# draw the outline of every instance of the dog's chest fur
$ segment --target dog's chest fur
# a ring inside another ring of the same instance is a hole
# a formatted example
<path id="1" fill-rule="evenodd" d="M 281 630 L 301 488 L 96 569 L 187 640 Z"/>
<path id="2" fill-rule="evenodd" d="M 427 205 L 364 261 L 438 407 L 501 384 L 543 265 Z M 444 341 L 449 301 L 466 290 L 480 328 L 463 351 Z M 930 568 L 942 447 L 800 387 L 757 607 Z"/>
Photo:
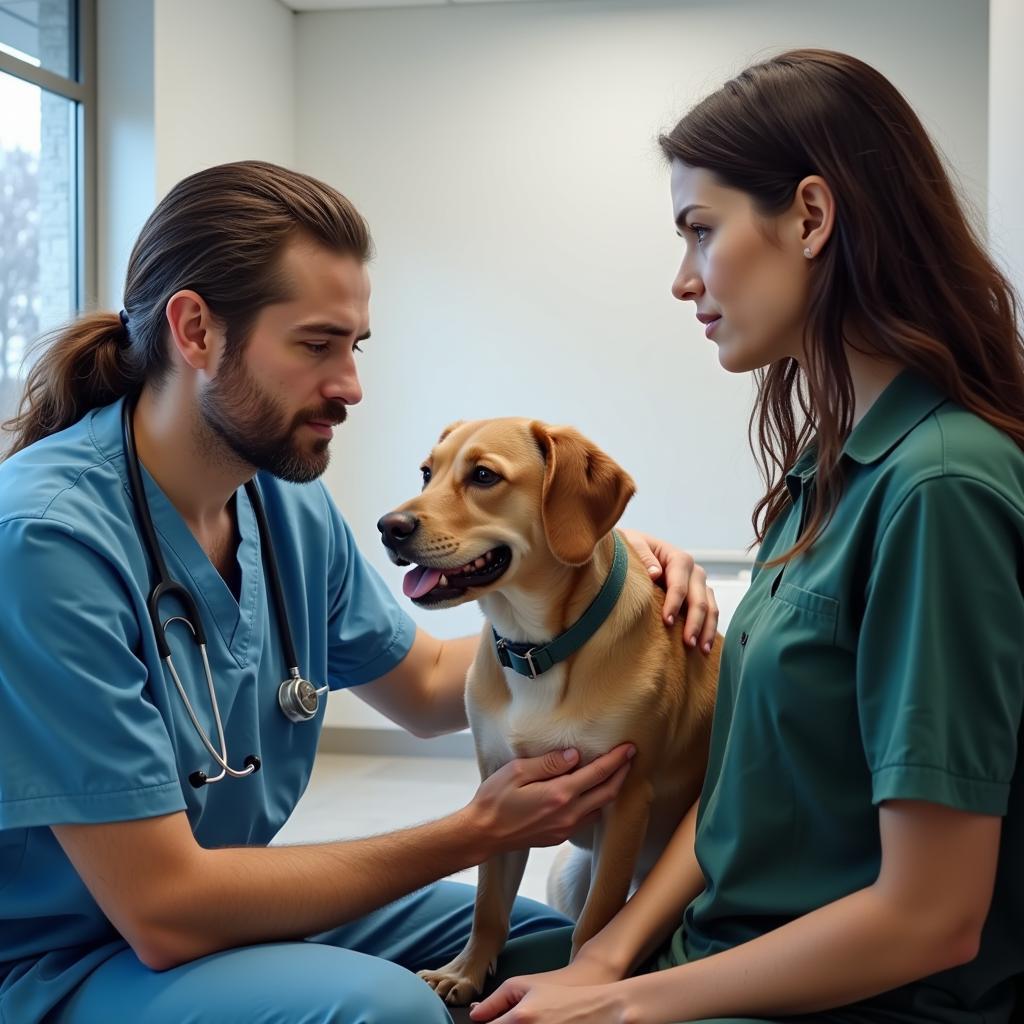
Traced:
<path id="1" fill-rule="evenodd" d="M 501 764 L 518 757 L 539 756 L 552 750 L 572 747 L 579 750 L 582 764 L 608 751 L 622 739 L 623 725 L 613 717 L 582 721 L 577 714 L 571 716 L 561 704 L 566 682 L 566 666 L 559 663 L 535 679 L 529 679 L 508 668 L 502 669 L 511 698 L 501 709 L 490 709 L 486 715 L 472 716 L 474 732 L 479 735 L 481 751 L 490 762 Z"/>

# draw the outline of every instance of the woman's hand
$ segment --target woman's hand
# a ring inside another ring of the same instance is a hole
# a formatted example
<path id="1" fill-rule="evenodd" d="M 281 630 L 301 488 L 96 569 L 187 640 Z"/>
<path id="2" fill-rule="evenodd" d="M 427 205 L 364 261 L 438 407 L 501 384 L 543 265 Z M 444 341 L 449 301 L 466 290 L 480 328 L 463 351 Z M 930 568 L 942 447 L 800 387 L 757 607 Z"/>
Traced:
<path id="1" fill-rule="evenodd" d="M 712 591 L 707 585 L 707 577 L 703 568 L 695 563 L 691 555 L 658 539 L 634 530 L 620 528 L 621 533 L 647 567 L 652 579 L 667 589 L 662 611 L 663 621 L 671 626 L 685 603 L 687 611 L 683 632 L 684 642 L 691 647 L 699 646 L 705 654 L 709 654 L 717 631 L 719 610 Z"/>
<path id="2" fill-rule="evenodd" d="M 570 964 L 560 969 L 519 977 L 518 980 L 547 985 L 572 986 L 593 986 L 609 984 L 622 979 L 623 973 L 609 963 L 594 956 L 588 956 L 588 947 L 584 946 Z"/>
<path id="3" fill-rule="evenodd" d="M 489 997 L 471 1008 L 470 1017 L 473 1022 L 493 1022 L 497 1024 L 634 1024 L 634 1016 L 630 1014 L 618 986 L 613 984 L 580 985 L 564 979 L 558 984 L 552 983 L 559 974 L 568 979 L 573 969 L 571 965 L 563 970 L 511 979 L 505 982 Z"/>

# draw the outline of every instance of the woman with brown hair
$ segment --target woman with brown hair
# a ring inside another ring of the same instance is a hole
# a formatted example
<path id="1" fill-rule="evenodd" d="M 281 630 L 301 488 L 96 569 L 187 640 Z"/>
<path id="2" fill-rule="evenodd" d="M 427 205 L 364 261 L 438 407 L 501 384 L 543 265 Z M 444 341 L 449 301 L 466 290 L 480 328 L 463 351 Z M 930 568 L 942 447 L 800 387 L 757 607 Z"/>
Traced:
<path id="1" fill-rule="evenodd" d="M 659 142 L 670 162 L 674 216 L 685 250 L 672 293 L 695 308 L 727 371 L 756 373 L 756 446 L 767 488 L 753 515 L 759 553 L 751 584 L 727 631 L 708 772 L 699 805 L 687 816 L 656 868 L 623 910 L 565 969 L 508 981 L 471 1014 L 476 1021 L 612 1024 L 712 1020 L 722 1024 L 795 1018 L 834 1022 L 1006 1022 L 1013 1012 L 1015 979 L 1024 969 L 1024 789 L 1018 762 L 1024 692 L 1024 371 L 1015 297 L 967 222 L 942 163 L 913 110 L 880 72 L 842 53 L 802 49 L 751 67 L 696 106 Z"/>

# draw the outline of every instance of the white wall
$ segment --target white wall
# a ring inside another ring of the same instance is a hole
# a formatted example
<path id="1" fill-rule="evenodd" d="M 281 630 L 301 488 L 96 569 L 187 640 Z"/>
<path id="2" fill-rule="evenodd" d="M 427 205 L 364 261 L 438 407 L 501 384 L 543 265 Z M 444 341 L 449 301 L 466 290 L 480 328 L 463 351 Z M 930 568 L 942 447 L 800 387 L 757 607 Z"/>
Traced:
<path id="1" fill-rule="evenodd" d="M 723 372 L 690 309 L 672 301 L 668 289 L 680 249 L 671 224 L 666 172 L 652 142 L 657 131 L 750 60 L 791 44 L 843 47 L 872 62 L 903 88 L 957 169 L 974 208 L 983 212 L 986 200 L 987 4 L 960 0 L 872 0 L 860 3 L 620 3 L 564 2 L 301 14 L 297 30 L 296 163 L 343 189 L 368 216 L 377 244 L 372 339 L 363 363 L 367 397 L 339 438 L 329 481 L 362 543 L 374 549 L 376 518 L 417 488 L 419 460 L 448 420 L 517 413 L 575 423 L 632 471 L 640 486 L 627 520 L 697 548 L 744 548 L 750 541 L 749 513 L 760 487 L 745 440 L 752 380 Z"/>
<path id="2" fill-rule="evenodd" d="M 277 0 L 155 0 L 156 185 L 158 198 L 183 177 L 201 168 L 233 160 L 255 158 L 290 165 L 294 160 L 294 14 Z"/>
<path id="3" fill-rule="evenodd" d="M 1024 299 L 1024 191 L 1021 187 L 1024 171 L 1024 65 L 1021 59 L 1021 50 L 1024 45 L 1024 4 L 1019 0 L 991 0 L 990 16 L 989 157 L 989 235 L 991 245 L 1020 296 Z"/>
<path id="4" fill-rule="evenodd" d="M 121 307 L 125 270 L 132 245 L 155 202 L 154 87 L 153 79 L 154 35 L 152 3 L 141 0 L 98 0 L 97 11 L 97 300 L 100 308 L 116 310 Z"/>
<path id="5" fill-rule="evenodd" d="M 127 258 L 139 230 L 156 203 L 176 181 L 204 167 L 231 160 L 260 159 L 290 165 L 294 163 L 295 60 L 294 49 L 295 15 L 278 0 L 97 0 L 98 115 L 98 300 L 101 308 L 120 309 Z"/>
<path id="6" fill-rule="evenodd" d="M 351 197 L 368 218 L 379 250 L 374 267 L 373 337 L 362 363 L 366 397 L 336 441 L 328 482 L 364 550 L 398 591 L 401 572 L 386 562 L 374 527 L 377 517 L 418 490 L 418 462 L 446 423 L 457 418 L 514 414 L 575 423 L 633 472 L 640 489 L 624 519 L 692 549 L 743 549 L 751 540 L 749 515 L 761 487 L 745 437 L 753 380 L 724 373 L 690 310 L 671 300 L 669 286 L 680 250 L 671 221 L 667 174 L 653 140 L 697 99 L 754 60 L 799 44 L 844 49 L 876 65 L 906 93 L 954 166 L 982 228 L 986 197 L 987 5 L 983 0 L 866 0 L 856 6 L 838 2 L 569 2 L 301 14 L 296 22 L 296 165 L 331 182 Z M 440 636 L 478 629 L 475 605 L 443 613 L 413 612 L 419 623 Z M 372 724 L 375 716 L 341 700 L 329 720 Z"/>

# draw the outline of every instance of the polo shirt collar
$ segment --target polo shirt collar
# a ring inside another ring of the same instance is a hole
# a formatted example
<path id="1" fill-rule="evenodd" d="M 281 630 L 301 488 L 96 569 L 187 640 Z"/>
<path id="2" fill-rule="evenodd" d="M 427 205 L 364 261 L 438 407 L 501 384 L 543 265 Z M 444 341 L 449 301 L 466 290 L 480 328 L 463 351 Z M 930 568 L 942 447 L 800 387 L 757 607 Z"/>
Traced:
<path id="1" fill-rule="evenodd" d="M 816 441 L 811 441 L 797 458 L 793 466 L 786 474 L 786 484 L 792 498 L 795 502 L 808 480 L 814 476 L 816 469 L 817 445 Z"/>
<path id="2" fill-rule="evenodd" d="M 904 370 L 888 386 L 872 405 L 849 435 L 842 453 L 861 465 L 868 465 L 878 461 L 896 447 L 910 431 L 946 400 L 946 396 L 925 378 L 911 370 Z"/>
<path id="3" fill-rule="evenodd" d="M 932 384 L 913 370 L 908 369 L 901 372 L 883 391 L 851 432 L 842 450 L 843 455 L 862 465 L 869 465 L 880 460 L 899 444 L 908 433 L 948 398 Z M 816 472 L 817 445 L 813 440 L 801 453 L 786 476 L 787 487 L 795 500 L 807 482 Z"/>

